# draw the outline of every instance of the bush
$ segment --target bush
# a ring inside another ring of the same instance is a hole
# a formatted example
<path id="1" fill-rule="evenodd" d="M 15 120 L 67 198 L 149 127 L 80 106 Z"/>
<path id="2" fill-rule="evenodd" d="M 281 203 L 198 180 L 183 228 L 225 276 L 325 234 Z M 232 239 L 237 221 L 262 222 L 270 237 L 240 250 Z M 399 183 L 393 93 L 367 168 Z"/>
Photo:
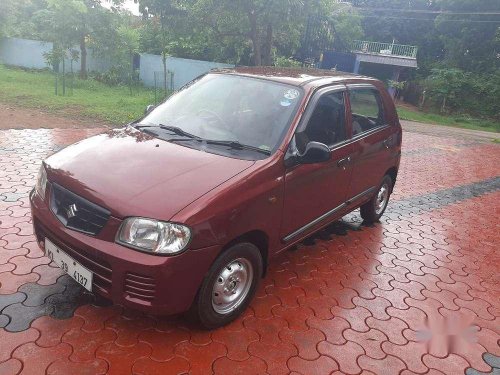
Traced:
<path id="1" fill-rule="evenodd" d="M 134 86 L 141 85 L 139 77 L 139 72 L 135 70 L 133 74 L 119 67 L 111 67 L 108 71 L 103 73 L 97 72 L 91 72 L 89 77 L 97 81 L 105 84 L 109 86 Z"/>
<path id="2" fill-rule="evenodd" d="M 431 108 L 438 109 L 442 112 L 447 113 L 465 114 L 482 117 L 486 117 L 500 119 L 500 69 L 495 73 L 481 75 L 463 71 L 459 69 L 433 69 L 431 75 L 422 82 L 426 93 L 426 106 Z"/>
<path id="3" fill-rule="evenodd" d="M 284 57 L 280 56 L 276 57 L 274 65 L 277 67 L 301 67 L 301 62 L 294 60 L 291 58 Z"/>

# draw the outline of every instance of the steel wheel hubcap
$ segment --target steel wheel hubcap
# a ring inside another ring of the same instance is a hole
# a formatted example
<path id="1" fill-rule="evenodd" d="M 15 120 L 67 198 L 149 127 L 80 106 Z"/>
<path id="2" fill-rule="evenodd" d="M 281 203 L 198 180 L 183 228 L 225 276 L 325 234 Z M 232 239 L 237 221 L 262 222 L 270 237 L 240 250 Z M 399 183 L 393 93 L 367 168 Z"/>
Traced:
<path id="1" fill-rule="evenodd" d="M 245 299 L 249 292 L 253 279 L 253 268 L 250 262 L 243 258 L 238 258 L 228 263 L 221 271 L 215 281 L 212 293 L 212 305 L 215 311 L 220 314 L 228 314 L 235 310 Z"/>
<path id="2" fill-rule="evenodd" d="M 384 210 L 386 205 L 388 201 L 389 193 L 389 188 L 387 184 L 388 183 L 384 183 L 379 190 L 377 194 L 377 196 L 375 204 L 375 210 L 377 215 L 378 215 Z"/>

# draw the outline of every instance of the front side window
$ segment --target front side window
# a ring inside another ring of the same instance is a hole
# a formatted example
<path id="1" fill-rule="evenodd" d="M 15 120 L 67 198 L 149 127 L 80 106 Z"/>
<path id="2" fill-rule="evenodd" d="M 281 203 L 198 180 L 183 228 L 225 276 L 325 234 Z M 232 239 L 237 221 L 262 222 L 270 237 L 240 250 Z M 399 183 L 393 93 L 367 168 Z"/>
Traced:
<path id="1" fill-rule="evenodd" d="M 305 149 L 307 143 L 313 141 L 322 143 L 331 146 L 342 141 L 346 140 L 346 126 L 344 92 L 339 91 L 324 94 L 320 97 L 308 122 L 306 129 L 302 132 L 297 134 L 297 138 L 299 150 Z"/>
<path id="2" fill-rule="evenodd" d="M 386 124 L 385 116 L 381 99 L 379 93 L 374 89 L 362 88 L 364 89 L 350 89 L 349 94 L 352 117 L 353 136 L 363 133 L 375 128 Z"/>
<path id="3" fill-rule="evenodd" d="M 224 154 L 228 147 L 232 148 L 230 155 L 238 157 L 238 152 L 249 154 L 257 159 L 270 154 L 278 147 L 295 114 L 303 96 L 303 92 L 301 88 L 266 80 L 234 75 L 208 74 L 179 92 L 170 98 L 145 117 L 137 127 L 152 132 L 164 139 L 191 147 L 198 147 L 206 151 Z"/>

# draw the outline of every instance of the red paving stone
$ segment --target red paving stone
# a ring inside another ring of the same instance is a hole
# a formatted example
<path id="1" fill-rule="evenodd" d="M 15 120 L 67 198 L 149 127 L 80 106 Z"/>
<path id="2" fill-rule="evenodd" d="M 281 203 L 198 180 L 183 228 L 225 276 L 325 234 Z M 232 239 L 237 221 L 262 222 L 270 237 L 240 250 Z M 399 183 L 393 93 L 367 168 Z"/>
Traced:
<path id="1" fill-rule="evenodd" d="M 481 356 L 486 352 L 500 357 L 500 288 L 498 244 L 500 240 L 500 146 L 468 139 L 405 133 L 402 163 L 397 185 L 386 215 L 380 224 L 355 230 L 323 232 L 274 260 L 247 312 L 232 325 L 210 332 L 199 330 L 182 317 L 153 317 L 130 311 L 119 306 L 75 305 L 68 316 L 56 316 L 47 311 L 33 317 L 26 328 L 15 329 L 17 322 L 9 320 L 8 309 L 18 308 L 22 315 L 29 305 L 21 291 L 28 287 L 40 293 L 61 283 L 61 271 L 50 266 L 37 246 L 32 233 L 27 195 L 33 185 L 41 160 L 58 149 L 100 131 L 95 129 L 0 130 L 0 328 L 0 369 L 0 374 L 106 374 L 209 374 L 342 374 L 460 374 L 470 367 L 485 372 L 493 371 Z M 358 226 L 356 215 L 350 215 L 345 221 Z M 491 187 L 478 193 L 477 189 L 489 182 Z M 432 193 L 440 198 L 432 202 Z M 473 186 L 459 190 L 464 185 Z"/>

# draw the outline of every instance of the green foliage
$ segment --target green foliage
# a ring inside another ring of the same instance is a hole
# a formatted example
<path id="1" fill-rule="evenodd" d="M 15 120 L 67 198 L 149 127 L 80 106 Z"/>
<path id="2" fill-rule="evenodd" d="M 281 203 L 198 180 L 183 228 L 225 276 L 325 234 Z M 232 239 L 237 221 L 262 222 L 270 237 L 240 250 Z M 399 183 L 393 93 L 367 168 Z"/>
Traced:
<path id="1" fill-rule="evenodd" d="M 5 36 L 26 38 L 40 40 L 40 36 L 33 20 L 33 14 L 47 7 L 46 0 L 0 0 L 0 37 Z"/>
<path id="2" fill-rule="evenodd" d="M 0 38 L 2 37 L 6 34 L 9 20 L 10 4 L 7 2 L 0 2 Z"/>
<path id="3" fill-rule="evenodd" d="M 291 58 L 288 58 L 279 56 L 277 57 L 276 57 L 274 65 L 277 67 L 301 67 L 301 63 Z"/>
<path id="4" fill-rule="evenodd" d="M 301 39 L 309 14 L 329 14 L 337 26 L 339 37 L 348 40 L 359 38 L 362 34 L 360 19 L 352 8 L 348 10 L 331 0 L 218 0 L 180 0 L 176 1 L 160 0 L 138 0 L 142 10 L 147 12 L 147 23 L 141 30 L 141 44 L 144 50 L 152 52 L 161 53 L 165 50 L 170 54 L 182 57 L 196 58 L 206 60 L 216 60 L 245 65 L 274 65 L 276 56 L 293 56 L 300 45 Z"/>
<path id="5" fill-rule="evenodd" d="M 447 67 L 454 67 L 479 73 L 492 72 L 500 68 L 500 60 L 498 56 L 500 49 L 500 41 L 495 38 L 499 29 L 500 19 L 497 15 L 453 15 L 441 14 L 436 19 L 435 23 L 436 33 L 443 44 L 445 53 L 443 61 Z M 500 1 L 472 0 L 438 0 L 437 5 L 442 9 L 453 12 L 500 12 Z M 458 21 L 465 19 L 471 21 L 482 21 L 480 22 L 466 22 Z M 498 21 L 496 22 L 486 22 L 484 21 Z"/>
<path id="6" fill-rule="evenodd" d="M 78 28 L 79 20 L 87 13 L 87 9 L 83 0 L 47 0 L 47 8 L 40 10 L 34 14 L 34 19 L 39 28 L 39 33 L 43 40 L 53 42 L 56 48 L 68 49 L 74 46 L 77 42 L 79 37 Z"/>
<path id="7" fill-rule="evenodd" d="M 447 112 L 467 114 L 483 117 L 488 117 L 500 119 L 500 69 L 494 73 L 478 74 L 464 71 L 454 68 L 449 69 L 433 69 L 431 74 L 424 82 L 424 86 L 429 99 L 431 106 L 440 107 L 441 112 Z"/>
<path id="8" fill-rule="evenodd" d="M 345 45 L 349 45 L 354 40 L 362 39 L 364 35 L 364 31 L 362 27 L 362 18 L 355 8 L 347 7 L 342 4 L 332 4 L 331 8 L 329 11 L 337 33 L 335 37 L 341 40 Z"/>
<path id="9" fill-rule="evenodd" d="M 91 78 L 97 81 L 105 84 L 109 86 L 118 86 L 128 82 L 127 72 L 125 74 L 123 67 L 117 66 L 119 67 L 113 66 L 107 71 L 102 73 L 98 72 L 91 72 L 90 75 Z"/>

